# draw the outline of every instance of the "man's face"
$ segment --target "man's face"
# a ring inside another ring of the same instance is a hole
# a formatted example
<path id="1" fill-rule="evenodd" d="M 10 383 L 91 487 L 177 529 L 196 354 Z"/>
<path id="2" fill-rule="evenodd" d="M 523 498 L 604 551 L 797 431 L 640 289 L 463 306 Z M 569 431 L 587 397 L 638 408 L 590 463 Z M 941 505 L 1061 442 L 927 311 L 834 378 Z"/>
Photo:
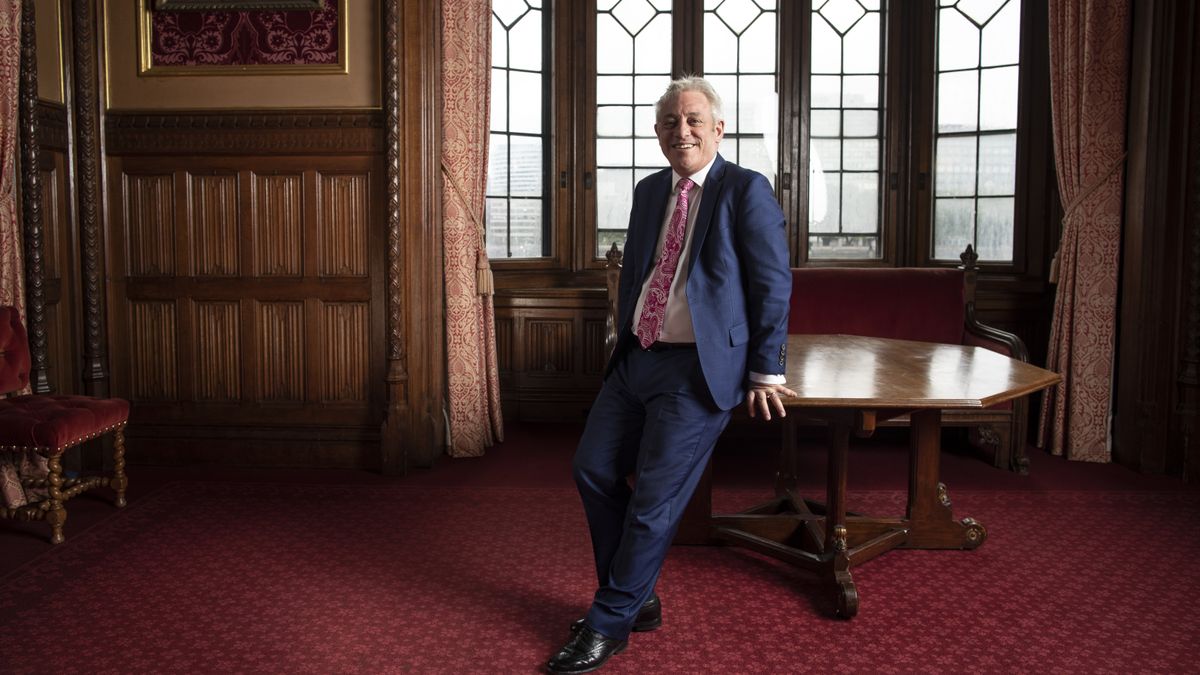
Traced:
<path id="1" fill-rule="evenodd" d="M 712 160 L 716 153 L 724 132 L 724 121 L 714 122 L 710 103 L 703 93 L 696 91 L 684 91 L 663 104 L 655 128 L 661 150 L 676 173 L 686 177 L 700 170 Z"/>

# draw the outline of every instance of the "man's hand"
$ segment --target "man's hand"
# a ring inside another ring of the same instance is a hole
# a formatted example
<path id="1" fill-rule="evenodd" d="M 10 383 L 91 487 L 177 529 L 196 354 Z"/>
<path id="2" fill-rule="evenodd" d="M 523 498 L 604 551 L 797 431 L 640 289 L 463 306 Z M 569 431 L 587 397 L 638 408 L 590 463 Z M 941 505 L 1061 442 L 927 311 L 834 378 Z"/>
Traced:
<path id="1" fill-rule="evenodd" d="M 772 420 L 772 410 L 780 417 L 786 417 L 786 412 L 781 398 L 785 396 L 796 397 L 797 393 L 783 385 L 754 384 L 748 391 L 746 400 L 748 413 L 751 418 L 761 415 L 766 422 Z"/>

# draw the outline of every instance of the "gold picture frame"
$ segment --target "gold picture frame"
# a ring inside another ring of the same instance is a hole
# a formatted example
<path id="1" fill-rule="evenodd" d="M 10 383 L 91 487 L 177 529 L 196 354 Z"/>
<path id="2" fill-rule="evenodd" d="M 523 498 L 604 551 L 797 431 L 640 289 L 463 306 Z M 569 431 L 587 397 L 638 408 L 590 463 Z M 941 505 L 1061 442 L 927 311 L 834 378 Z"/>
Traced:
<path id="1" fill-rule="evenodd" d="M 296 65 L 282 64 L 227 66 L 154 66 L 152 60 L 152 12 L 169 10 L 164 4 L 173 9 L 176 4 L 195 5 L 197 10 L 202 5 L 219 5 L 233 11 L 272 9 L 284 9 L 283 2 L 295 4 L 297 0 L 281 0 L 277 5 L 261 0 L 179 0 L 137 0 L 138 22 L 138 77 L 177 77 L 223 75 L 325 75 L 349 73 L 347 54 L 349 20 L 347 10 L 348 0 L 337 0 L 338 12 L 338 47 L 337 62 L 330 64 Z M 316 0 L 318 10 L 323 4 L 323 0 Z"/>
<path id="2" fill-rule="evenodd" d="M 258 10 L 319 10 L 323 5 L 323 0 L 154 0 L 154 9 L 160 11 L 195 11 L 204 10 L 227 11 Z"/>

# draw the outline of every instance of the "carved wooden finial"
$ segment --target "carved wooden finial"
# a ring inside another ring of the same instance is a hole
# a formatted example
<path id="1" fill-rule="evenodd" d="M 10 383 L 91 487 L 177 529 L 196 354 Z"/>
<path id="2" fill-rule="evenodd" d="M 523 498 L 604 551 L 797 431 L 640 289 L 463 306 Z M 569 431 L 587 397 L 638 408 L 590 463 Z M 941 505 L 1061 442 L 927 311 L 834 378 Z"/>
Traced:
<path id="1" fill-rule="evenodd" d="M 971 244 L 967 244 L 966 248 L 959 256 L 962 264 L 961 266 L 963 269 L 970 270 L 976 269 L 977 265 L 978 255 Z"/>
<path id="2" fill-rule="evenodd" d="M 608 262 L 607 265 L 610 268 L 618 268 L 622 265 L 623 257 L 623 253 L 615 240 L 605 256 Z"/>

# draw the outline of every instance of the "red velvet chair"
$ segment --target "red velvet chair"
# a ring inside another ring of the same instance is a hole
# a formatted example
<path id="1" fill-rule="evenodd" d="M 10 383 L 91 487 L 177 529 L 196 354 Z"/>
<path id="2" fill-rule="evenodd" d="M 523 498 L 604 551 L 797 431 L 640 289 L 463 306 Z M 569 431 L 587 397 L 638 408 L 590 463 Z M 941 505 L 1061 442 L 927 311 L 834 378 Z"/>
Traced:
<path id="1" fill-rule="evenodd" d="M 31 364 L 26 332 L 16 308 L 0 305 L 0 393 L 6 397 L 0 400 L 0 463 L 4 464 L 4 490 L 0 497 L 0 516 L 24 520 L 46 520 L 51 526 L 51 542 L 56 544 L 64 542 L 63 529 L 67 514 L 64 503 L 71 498 L 94 487 L 111 487 L 116 493 L 115 506 L 124 507 L 127 481 L 124 471 L 124 428 L 130 412 L 129 403 L 123 399 L 67 395 L 13 395 L 28 387 Z M 60 460 L 66 450 L 91 439 L 113 433 L 111 474 L 82 477 L 64 477 Z"/>

